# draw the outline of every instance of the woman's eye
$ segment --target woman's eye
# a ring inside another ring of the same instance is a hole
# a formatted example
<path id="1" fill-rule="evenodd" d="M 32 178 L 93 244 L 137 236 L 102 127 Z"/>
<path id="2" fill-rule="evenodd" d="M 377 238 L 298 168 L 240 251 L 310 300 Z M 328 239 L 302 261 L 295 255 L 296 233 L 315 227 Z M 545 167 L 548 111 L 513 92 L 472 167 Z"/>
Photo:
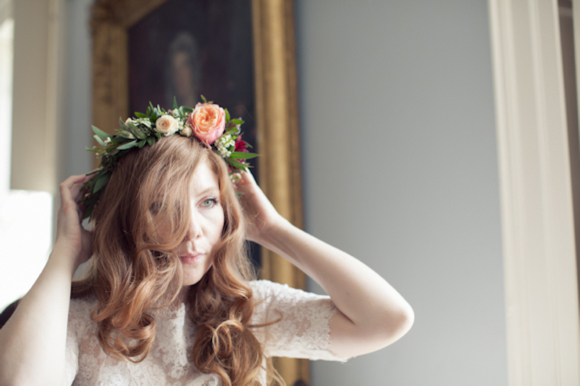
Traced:
<path id="1" fill-rule="evenodd" d="M 216 198 L 209 198 L 202 201 L 201 204 L 202 207 L 209 208 L 213 207 L 218 204 L 218 202 Z"/>
<path id="2" fill-rule="evenodd" d="M 160 202 L 155 202 L 153 203 L 152 203 L 149 209 L 149 211 L 153 214 L 158 214 L 161 209 L 162 205 Z"/>

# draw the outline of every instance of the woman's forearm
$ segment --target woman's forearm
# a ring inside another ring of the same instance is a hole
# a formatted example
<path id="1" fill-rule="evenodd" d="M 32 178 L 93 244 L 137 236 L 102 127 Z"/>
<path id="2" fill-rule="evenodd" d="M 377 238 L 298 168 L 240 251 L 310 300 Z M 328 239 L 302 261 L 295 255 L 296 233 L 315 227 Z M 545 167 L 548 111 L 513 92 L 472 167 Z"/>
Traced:
<path id="1" fill-rule="evenodd" d="M 71 281 L 74 265 L 74 260 L 65 246 L 55 245 L 50 257 L 40 276 L 30 290 L 20 301 L 14 313 L 8 321 L 0 331 L 0 384 L 32 384 L 61 385 L 65 379 L 65 352 Z"/>
<path id="2" fill-rule="evenodd" d="M 285 220 L 280 220 L 262 236 L 260 243 L 270 249 L 286 258 L 317 282 L 330 296 L 337 307 L 352 323 L 360 333 L 369 336 L 384 337 L 385 341 L 389 339 L 397 339 L 408 330 L 413 322 L 413 312 L 411 307 L 395 289 L 373 270 L 360 261 L 346 253 L 318 239 L 295 227 Z"/>

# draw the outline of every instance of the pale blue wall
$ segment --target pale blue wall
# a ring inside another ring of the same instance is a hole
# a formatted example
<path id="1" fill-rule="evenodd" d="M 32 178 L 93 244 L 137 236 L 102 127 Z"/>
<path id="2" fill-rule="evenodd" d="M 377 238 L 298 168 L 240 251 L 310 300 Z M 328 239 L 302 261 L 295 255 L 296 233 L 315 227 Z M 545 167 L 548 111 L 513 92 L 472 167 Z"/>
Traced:
<path id="1" fill-rule="evenodd" d="M 483 0 L 410 0 L 404 1 L 296 0 L 297 38 L 306 228 L 316 236 L 350 252 L 378 271 L 408 299 L 416 313 L 416 323 L 406 338 L 383 350 L 343 364 L 314 362 L 312 366 L 312 385 L 474 386 L 507 385 L 506 343 L 498 175 L 487 2 Z"/>
<path id="2" fill-rule="evenodd" d="M 66 22 L 65 31 L 65 50 L 66 54 L 64 84 L 64 110 L 63 119 L 65 134 L 61 139 L 66 142 L 62 145 L 63 153 L 60 158 L 61 162 L 59 173 L 61 181 L 70 175 L 88 173 L 94 166 L 94 158 L 91 153 L 86 151 L 86 147 L 92 147 L 91 127 L 92 119 L 91 105 L 92 87 L 91 71 L 92 47 L 89 22 L 92 0 L 65 0 L 65 18 Z"/>

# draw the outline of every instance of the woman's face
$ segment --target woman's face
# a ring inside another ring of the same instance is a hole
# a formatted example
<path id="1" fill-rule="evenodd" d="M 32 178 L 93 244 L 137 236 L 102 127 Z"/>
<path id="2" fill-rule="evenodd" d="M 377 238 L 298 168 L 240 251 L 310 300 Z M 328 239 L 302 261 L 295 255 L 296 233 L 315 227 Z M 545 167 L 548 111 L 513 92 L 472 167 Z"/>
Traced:
<path id="1" fill-rule="evenodd" d="M 209 161 L 205 160 L 198 165 L 192 177 L 190 185 L 190 202 L 191 218 L 188 231 L 184 239 L 178 247 L 178 252 L 183 269 L 183 286 L 190 286 L 198 282 L 212 265 L 212 250 L 221 237 L 224 221 L 224 212 L 220 200 L 220 194 L 217 176 L 213 171 Z"/>

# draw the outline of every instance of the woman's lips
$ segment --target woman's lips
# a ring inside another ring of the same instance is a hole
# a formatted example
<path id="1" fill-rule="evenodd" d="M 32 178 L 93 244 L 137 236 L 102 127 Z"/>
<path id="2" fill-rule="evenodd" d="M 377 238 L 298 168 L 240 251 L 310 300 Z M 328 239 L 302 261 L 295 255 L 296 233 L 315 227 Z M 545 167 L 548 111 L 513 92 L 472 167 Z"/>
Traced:
<path id="1" fill-rule="evenodd" d="M 192 264 L 197 262 L 200 261 L 204 254 L 202 253 L 193 253 L 195 254 L 190 254 L 180 255 L 180 259 L 183 264 Z"/>

